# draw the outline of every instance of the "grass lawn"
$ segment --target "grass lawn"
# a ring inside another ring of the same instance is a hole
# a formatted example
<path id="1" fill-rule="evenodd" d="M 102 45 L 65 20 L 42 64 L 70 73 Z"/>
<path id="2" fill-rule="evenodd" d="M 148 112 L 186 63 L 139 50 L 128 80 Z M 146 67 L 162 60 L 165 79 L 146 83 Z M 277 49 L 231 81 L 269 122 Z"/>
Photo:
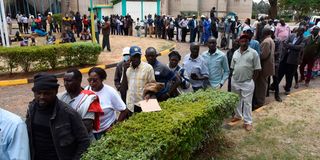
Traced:
<path id="1" fill-rule="evenodd" d="M 320 98 L 320 89 L 307 89 L 290 95 L 281 103 L 273 102 L 265 106 L 263 110 L 254 113 L 254 129 L 250 132 L 246 132 L 242 127 L 242 122 L 239 123 L 231 127 L 225 127 L 219 136 L 212 139 L 205 144 L 202 149 L 195 153 L 195 159 L 250 159 L 254 160 L 283 159 L 320 159 Z"/>

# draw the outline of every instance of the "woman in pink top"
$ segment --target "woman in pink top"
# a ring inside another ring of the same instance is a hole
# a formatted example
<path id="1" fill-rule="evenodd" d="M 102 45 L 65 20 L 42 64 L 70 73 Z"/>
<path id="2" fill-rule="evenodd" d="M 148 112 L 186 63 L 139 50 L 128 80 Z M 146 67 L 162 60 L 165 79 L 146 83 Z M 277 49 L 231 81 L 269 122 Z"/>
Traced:
<path id="1" fill-rule="evenodd" d="M 280 21 L 280 24 L 277 25 L 275 32 L 275 36 L 281 41 L 285 41 L 289 36 L 291 32 L 290 31 L 290 27 L 286 24 L 285 23 L 285 22 L 282 18 Z"/>

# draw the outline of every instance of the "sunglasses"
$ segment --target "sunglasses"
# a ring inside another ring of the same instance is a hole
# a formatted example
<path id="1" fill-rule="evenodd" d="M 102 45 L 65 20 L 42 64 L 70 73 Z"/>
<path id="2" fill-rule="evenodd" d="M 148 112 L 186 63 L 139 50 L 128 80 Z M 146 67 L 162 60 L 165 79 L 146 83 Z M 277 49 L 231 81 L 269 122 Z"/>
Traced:
<path id="1" fill-rule="evenodd" d="M 96 78 L 88 78 L 88 80 L 87 78 L 88 82 L 96 82 L 100 79 Z"/>

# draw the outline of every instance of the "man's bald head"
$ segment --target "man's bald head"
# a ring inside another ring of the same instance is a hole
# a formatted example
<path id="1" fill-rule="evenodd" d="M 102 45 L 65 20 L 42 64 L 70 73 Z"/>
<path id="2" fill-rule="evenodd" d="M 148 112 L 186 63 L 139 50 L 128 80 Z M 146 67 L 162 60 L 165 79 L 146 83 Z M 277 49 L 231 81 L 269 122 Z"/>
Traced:
<path id="1" fill-rule="evenodd" d="M 153 66 L 156 62 L 157 61 L 156 59 L 158 55 L 156 49 L 154 47 L 151 47 L 147 48 L 145 52 L 145 56 L 149 64 Z"/>
<path id="2" fill-rule="evenodd" d="M 208 46 L 210 54 L 211 53 L 215 53 L 216 51 L 216 44 L 217 46 L 216 38 L 212 36 L 210 38 L 209 36 L 208 42 Z"/>
<path id="3" fill-rule="evenodd" d="M 196 47 L 198 47 L 199 49 L 200 45 L 200 44 L 196 42 L 192 42 L 190 45 L 190 49 Z"/>
<path id="4" fill-rule="evenodd" d="M 196 42 L 194 42 L 190 44 L 190 49 L 191 55 L 190 53 L 191 58 L 196 59 L 198 57 L 200 48 L 200 44 Z"/>
<path id="5" fill-rule="evenodd" d="M 154 47 L 150 47 L 146 49 L 145 54 L 146 55 L 157 55 L 157 52 L 155 48 Z"/>
<path id="6" fill-rule="evenodd" d="M 216 38 L 212 36 L 211 35 L 208 39 L 208 42 L 212 42 L 215 41 L 216 43 Z"/>

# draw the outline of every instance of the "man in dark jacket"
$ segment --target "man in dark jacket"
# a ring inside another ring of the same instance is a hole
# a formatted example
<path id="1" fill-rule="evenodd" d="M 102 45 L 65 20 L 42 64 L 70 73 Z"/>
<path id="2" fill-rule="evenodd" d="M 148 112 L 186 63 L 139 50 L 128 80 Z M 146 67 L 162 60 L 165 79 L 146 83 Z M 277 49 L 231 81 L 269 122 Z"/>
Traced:
<path id="1" fill-rule="evenodd" d="M 34 100 L 29 104 L 27 113 L 26 122 L 28 130 L 31 155 L 31 159 L 36 160 L 43 160 L 47 159 L 54 160 L 61 160 L 80 159 L 82 153 L 84 153 L 89 145 L 89 139 L 88 134 L 79 114 L 56 97 L 59 85 L 56 76 L 44 73 L 40 73 L 34 76 L 34 87 L 31 89 L 34 93 Z"/>
<path id="2" fill-rule="evenodd" d="M 188 23 L 188 26 L 190 30 L 190 43 L 195 42 L 196 35 L 197 31 L 197 23 L 198 23 L 196 19 L 196 17 L 194 14 L 193 17 Z"/>
<path id="3" fill-rule="evenodd" d="M 173 96 L 175 94 L 174 93 L 180 84 L 181 83 L 181 79 L 172 71 L 166 66 L 157 60 L 157 56 L 159 55 L 155 48 L 151 47 L 150 47 L 146 49 L 145 56 L 147 60 L 148 63 L 152 66 L 154 70 L 155 78 L 156 82 L 163 83 L 164 83 L 164 88 L 157 93 L 156 94 L 157 100 L 160 101 L 164 101 Z"/>
<path id="4" fill-rule="evenodd" d="M 110 41 L 110 30 L 111 30 L 109 19 L 110 18 L 106 17 L 104 19 L 105 23 L 102 26 L 103 41 L 102 48 L 104 50 L 106 46 L 108 48 L 106 49 L 110 52 L 111 52 Z"/>
<path id="5" fill-rule="evenodd" d="M 310 36 L 306 39 L 306 47 L 304 48 L 304 52 L 302 60 L 302 62 L 299 69 L 300 71 L 301 78 L 299 82 L 303 82 L 305 79 L 305 84 L 308 88 L 311 78 L 312 74 L 312 69 L 316 60 L 320 55 L 320 43 L 319 32 L 319 28 L 320 27 L 316 26 L 312 29 L 312 35 Z M 306 65 L 307 67 L 307 73 L 305 77 L 304 70 Z"/>
<path id="6" fill-rule="evenodd" d="M 297 33 L 289 36 L 288 40 L 283 43 L 283 51 L 281 55 L 280 56 L 280 64 L 278 74 L 278 82 L 280 83 L 285 74 L 286 78 L 286 84 L 284 88 L 285 89 L 285 93 L 286 95 L 290 94 L 290 90 L 292 85 L 292 82 L 294 75 L 297 71 L 297 69 L 302 57 L 303 49 L 305 46 L 305 41 L 303 36 L 304 30 L 304 28 L 298 28 Z"/>
<path id="7" fill-rule="evenodd" d="M 114 84 L 117 89 L 120 93 L 121 97 L 124 103 L 125 101 L 126 103 L 126 98 L 128 87 L 128 82 L 127 78 L 126 73 L 127 68 L 130 67 L 130 63 L 129 58 L 130 60 L 130 55 L 129 50 L 130 52 L 130 47 L 125 47 L 123 50 L 122 54 L 123 56 L 123 60 L 117 64 L 114 79 Z"/>

